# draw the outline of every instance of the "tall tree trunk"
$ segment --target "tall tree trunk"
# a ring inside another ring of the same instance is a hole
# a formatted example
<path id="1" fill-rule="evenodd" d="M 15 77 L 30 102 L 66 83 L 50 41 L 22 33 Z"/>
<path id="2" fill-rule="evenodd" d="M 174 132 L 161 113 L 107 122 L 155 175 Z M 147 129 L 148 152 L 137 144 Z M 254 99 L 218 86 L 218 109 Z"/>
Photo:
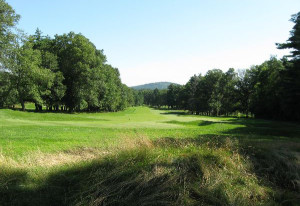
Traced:
<path id="1" fill-rule="evenodd" d="M 22 111 L 25 111 L 25 105 L 24 101 L 21 101 Z"/>

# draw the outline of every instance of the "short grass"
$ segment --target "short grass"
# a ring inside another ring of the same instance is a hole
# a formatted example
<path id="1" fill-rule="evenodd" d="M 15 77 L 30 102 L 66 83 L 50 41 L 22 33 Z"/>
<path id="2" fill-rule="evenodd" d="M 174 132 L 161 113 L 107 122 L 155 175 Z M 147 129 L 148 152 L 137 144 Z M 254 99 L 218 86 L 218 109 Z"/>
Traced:
<path id="1" fill-rule="evenodd" d="M 35 113 L 32 109 L 25 112 L 5 109 L 0 110 L 0 205 L 277 205 L 297 205 L 300 200 L 300 127 L 298 123 L 227 117 L 212 117 L 189 115 L 183 111 L 157 110 L 146 107 L 133 107 L 120 112 L 112 113 L 83 113 L 73 114 L 49 112 Z"/>

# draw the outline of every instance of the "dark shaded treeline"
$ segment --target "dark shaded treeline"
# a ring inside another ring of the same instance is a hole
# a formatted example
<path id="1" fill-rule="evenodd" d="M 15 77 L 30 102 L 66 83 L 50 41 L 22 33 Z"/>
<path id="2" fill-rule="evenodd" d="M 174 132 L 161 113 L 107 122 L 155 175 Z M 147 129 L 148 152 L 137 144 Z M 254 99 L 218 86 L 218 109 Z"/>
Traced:
<path id="1" fill-rule="evenodd" d="M 225 73 L 221 70 L 217 69 L 210 70 L 204 75 L 193 75 L 185 85 L 170 85 L 167 90 L 146 90 L 142 91 L 145 104 L 157 107 L 166 106 L 173 109 L 182 109 L 189 110 L 191 113 L 205 115 L 229 115 L 238 112 L 244 113 L 247 116 L 251 114 L 256 117 L 289 120 L 300 120 L 300 26 L 300 12 L 292 17 L 291 21 L 295 23 L 290 37 L 286 43 L 276 45 L 281 49 L 289 48 L 292 49 L 291 55 L 280 60 L 275 57 L 272 57 L 260 65 L 253 66 L 249 69 L 236 71 L 231 68 Z"/>
<path id="2" fill-rule="evenodd" d="M 180 109 L 189 110 L 191 114 L 211 115 L 215 116 L 224 115 L 231 115 L 239 112 L 247 115 L 254 115 L 254 117 L 293 120 L 300 120 L 299 105 L 300 105 L 299 94 L 295 92 L 300 90 L 296 87 L 300 77 L 299 73 L 294 76 L 290 76 L 291 72 L 297 73 L 294 65 L 286 59 L 279 60 L 272 56 L 269 60 L 260 65 L 254 66 L 249 69 L 236 71 L 231 68 L 226 72 L 218 69 L 209 70 L 205 75 L 193 75 L 185 85 L 171 85 L 165 90 L 144 90 L 140 91 L 144 96 L 144 103 L 148 105 L 160 108 L 166 106 L 172 109 Z"/>

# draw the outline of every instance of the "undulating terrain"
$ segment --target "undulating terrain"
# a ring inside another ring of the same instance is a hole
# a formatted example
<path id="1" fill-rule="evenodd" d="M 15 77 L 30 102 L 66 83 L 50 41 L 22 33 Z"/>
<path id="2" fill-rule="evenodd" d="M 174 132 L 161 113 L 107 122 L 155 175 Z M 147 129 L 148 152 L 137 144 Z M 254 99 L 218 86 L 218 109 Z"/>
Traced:
<path id="1" fill-rule="evenodd" d="M 124 111 L 112 113 L 80 113 L 70 114 L 66 113 L 44 112 L 37 113 L 32 110 L 24 112 L 16 110 L 0 109 L 0 205 L 275 205 L 295 205 L 299 204 L 300 178 L 300 127 L 299 123 L 228 117 L 213 117 L 190 115 L 183 111 L 157 110 L 146 107 L 131 107 Z"/>

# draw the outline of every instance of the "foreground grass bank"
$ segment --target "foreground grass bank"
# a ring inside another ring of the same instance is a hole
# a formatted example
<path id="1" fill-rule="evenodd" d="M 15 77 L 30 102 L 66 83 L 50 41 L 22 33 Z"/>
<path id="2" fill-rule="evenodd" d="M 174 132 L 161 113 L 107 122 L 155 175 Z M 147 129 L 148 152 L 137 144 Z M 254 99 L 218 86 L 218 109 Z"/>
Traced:
<path id="1" fill-rule="evenodd" d="M 300 124 L 264 120 L 191 116 L 183 112 L 156 110 L 145 107 L 134 107 L 118 113 L 87 113 L 73 114 L 24 112 L 8 110 L 0 110 L 0 165 L 0 205 L 269 205 L 279 204 L 296 205 L 300 199 L 299 195 L 300 168 L 299 164 L 300 144 Z"/>

